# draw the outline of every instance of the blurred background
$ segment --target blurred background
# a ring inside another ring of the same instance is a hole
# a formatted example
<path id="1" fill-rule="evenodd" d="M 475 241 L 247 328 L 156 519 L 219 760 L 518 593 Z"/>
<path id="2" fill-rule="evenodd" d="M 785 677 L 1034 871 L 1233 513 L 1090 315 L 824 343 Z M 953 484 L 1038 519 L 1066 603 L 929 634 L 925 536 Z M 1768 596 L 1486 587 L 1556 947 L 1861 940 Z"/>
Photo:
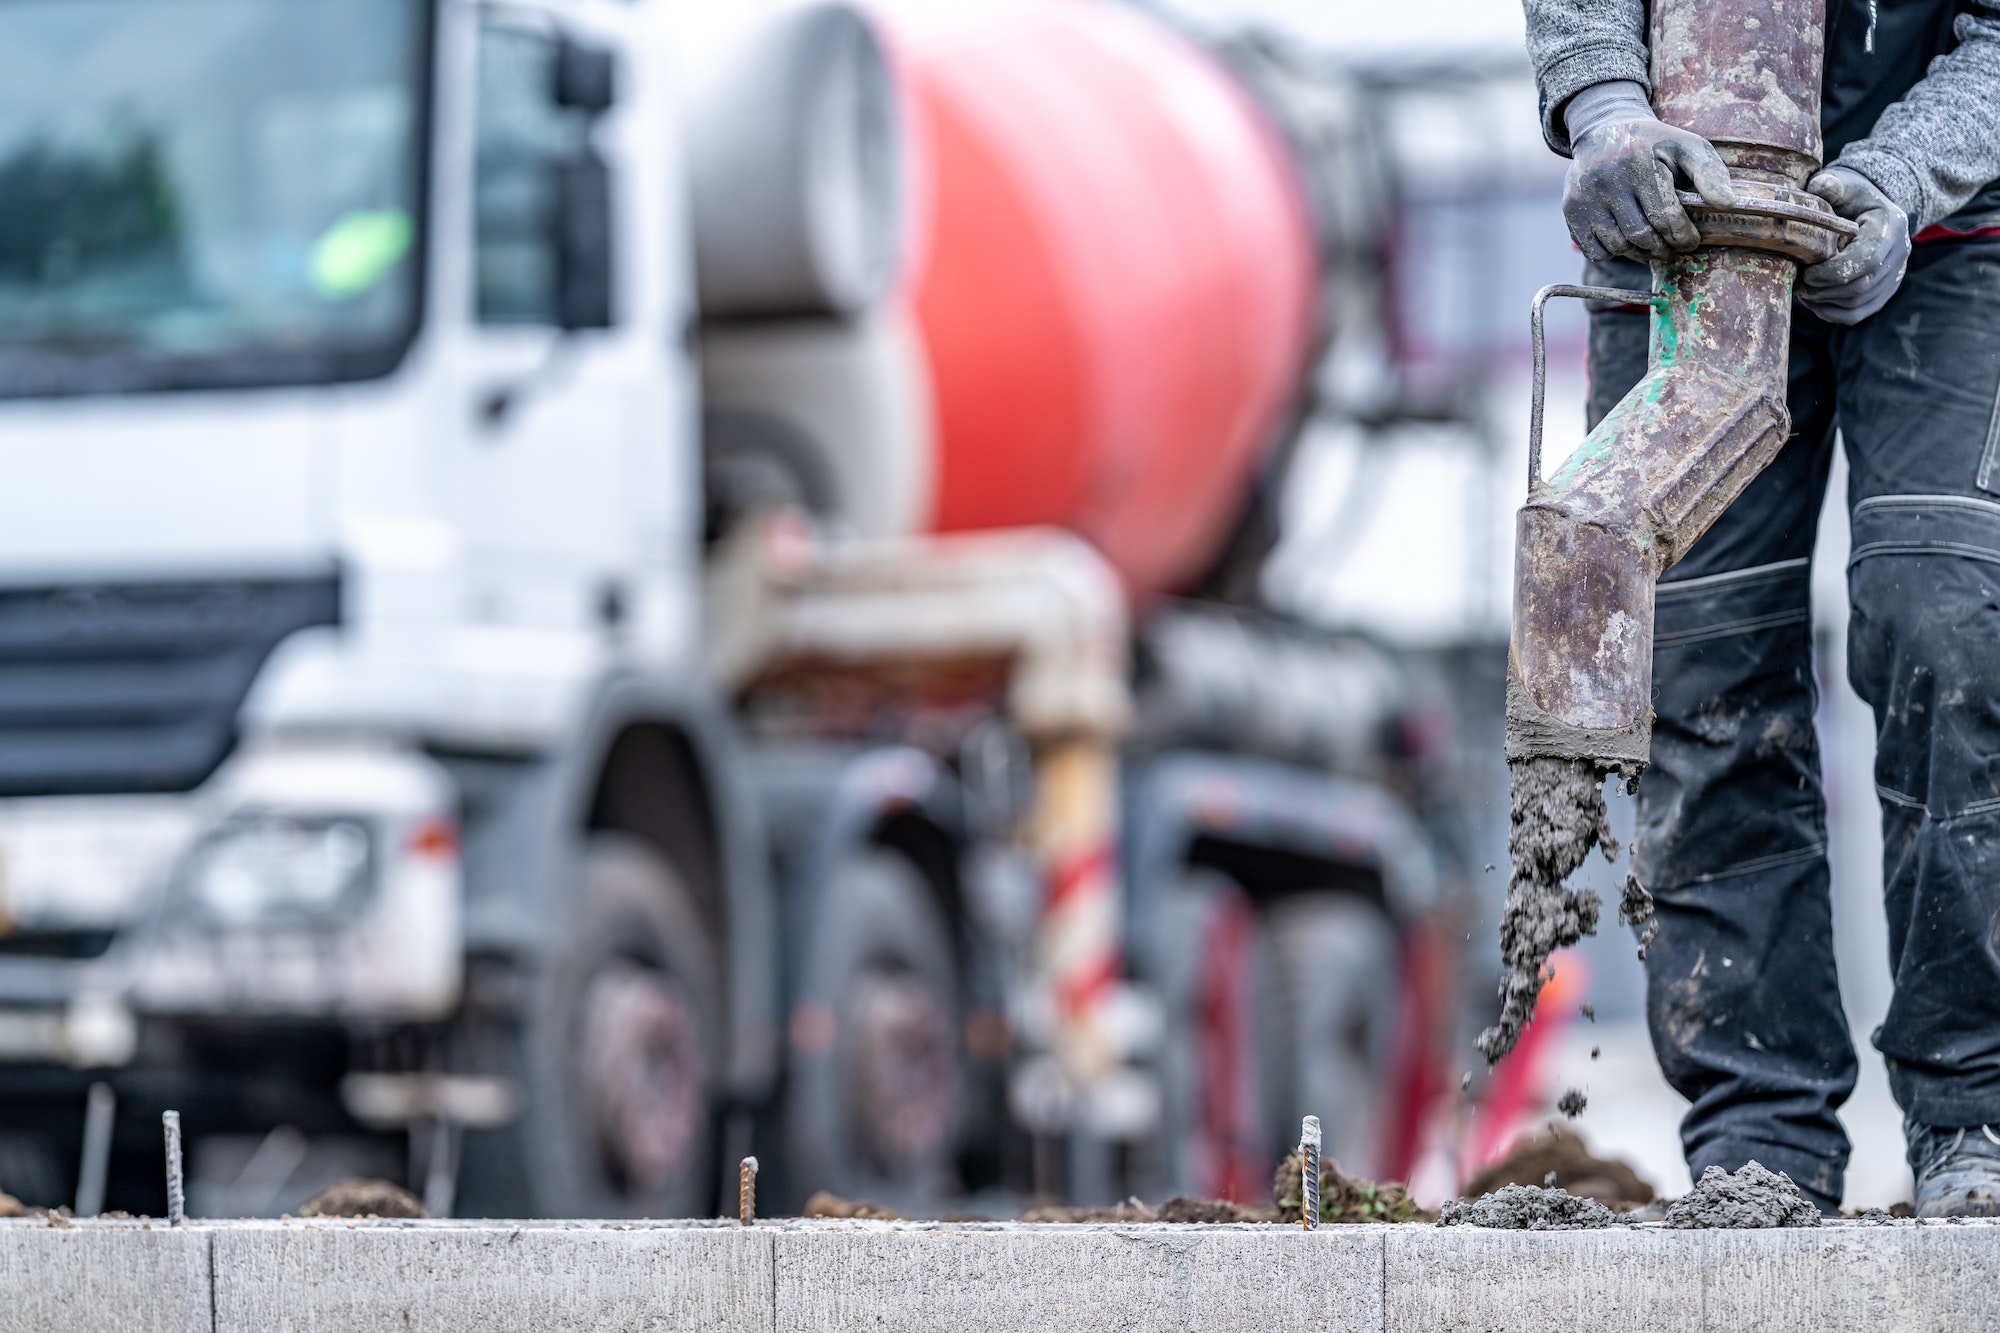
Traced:
<path id="1" fill-rule="evenodd" d="M 1501 734 L 1514 510 L 1526 492 L 1530 297 L 1578 274 L 1513 5 L 1289 0 L 819 0 L 715 6 L 680 0 L 0 0 L 0 748 L 0 1188 L 28 1206 L 161 1213 L 160 1112 L 183 1113 L 194 1213 L 276 1216 L 342 1179 L 391 1180 L 435 1215 L 684 1216 L 734 1210 L 739 1159 L 757 1156 L 765 1211 L 795 1211 L 818 1193 L 929 1217 L 1196 1195 L 1260 1206 L 1307 1113 L 1344 1169 L 1447 1199 L 1583 1090 L 1589 1107 L 1564 1129 L 1671 1195 L 1686 1189 L 1673 1094 L 1650 1055 L 1634 941 L 1615 925 L 1562 959 L 1520 1050 L 1489 1072 L 1471 1045 L 1495 1010 L 1507 808 Z M 1862 1066 L 1847 1207 L 1906 1199 L 1899 1119 L 1867 1037 L 1889 999 L 1869 716 L 1845 684 L 1844 513 L 1824 515 L 1815 596 L 1837 947 Z M 1548 318 L 1548 470 L 1582 437 L 1584 312 L 1555 302 Z M 1624 868 L 1593 862 L 1582 877 L 1614 902 Z"/>

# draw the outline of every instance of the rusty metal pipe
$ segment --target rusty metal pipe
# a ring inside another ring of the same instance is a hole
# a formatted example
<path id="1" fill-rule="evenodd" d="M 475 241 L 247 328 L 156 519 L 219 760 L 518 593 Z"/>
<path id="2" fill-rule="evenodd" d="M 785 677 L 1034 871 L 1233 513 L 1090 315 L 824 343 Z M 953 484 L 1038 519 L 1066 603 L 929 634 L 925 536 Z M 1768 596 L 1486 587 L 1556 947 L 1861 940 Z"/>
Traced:
<path id="1" fill-rule="evenodd" d="M 1704 241 L 1698 250 L 1654 266 L 1650 370 L 1546 483 L 1535 477 L 1517 520 L 1515 595 L 1507 709 L 1507 758 L 1580 758 L 1635 777 L 1649 759 L 1655 585 L 1779 451 L 1791 431 L 1786 399 L 1792 287 L 1798 264 L 1831 254 L 1854 230 L 1801 188 L 1821 159 L 1819 112 L 1824 0 L 1653 0 L 1651 33 L 1655 110 L 1662 120 L 1710 138 L 1730 167 L 1740 207 L 1691 210 Z"/>

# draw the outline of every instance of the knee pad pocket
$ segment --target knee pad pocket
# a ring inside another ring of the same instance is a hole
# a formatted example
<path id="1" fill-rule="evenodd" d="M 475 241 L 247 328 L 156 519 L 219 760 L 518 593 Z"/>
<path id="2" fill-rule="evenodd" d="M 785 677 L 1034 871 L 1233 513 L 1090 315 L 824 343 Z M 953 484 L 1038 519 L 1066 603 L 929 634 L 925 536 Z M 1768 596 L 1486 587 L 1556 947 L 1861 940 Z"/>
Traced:
<path id="1" fill-rule="evenodd" d="M 1663 583 L 1656 589 L 1654 762 L 1641 785 L 1635 863 L 1643 883 L 1658 890 L 1811 862 L 1821 854 L 1823 843 L 1813 714 L 1817 697 L 1811 673 L 1809 562 L 1803 558 Z"/>
<path id="2" fill-rule="evenodd" d="M 2000 809 L 2000 634 L 2000 504 L 1962 495 L 1879 496 L 1858 504 L 1853 515 L 1853 553 L 1847 570 L 1853 613 L 1849 630 L 1849 682 L 1875 710 L 1878 731 L 1877 781 L 1887 802 L 1923 807 L 1933 819 L 1946 819 Z"/>

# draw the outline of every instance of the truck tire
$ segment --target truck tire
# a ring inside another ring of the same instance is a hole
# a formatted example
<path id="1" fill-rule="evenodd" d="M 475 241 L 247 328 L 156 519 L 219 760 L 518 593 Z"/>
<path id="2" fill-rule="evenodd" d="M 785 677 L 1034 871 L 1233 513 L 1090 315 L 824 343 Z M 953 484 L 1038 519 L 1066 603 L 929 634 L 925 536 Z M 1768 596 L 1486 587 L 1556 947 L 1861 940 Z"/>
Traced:
<path id="1" fill-rule="evenodd" d="M 576 897 L 543 992 L 525 1033 L 526 1098 L 521 1132 L 537 1213 L 550 1216 L 679 1218 L 708 1213 L 714 1189 L 712 1111 L 720 1057 L 720 995 L 713 942 L 683 881 L 668 861 L 649 845 L 622 835 L 596 834 L 583 847 Z"/>
<path id="2" fill-rule="evenodd" d="M 962 1081 L 957 958 L 951 933 L 930 881 L 908 858 L 884 847 L 863 847 L 849 854 L 834 872 L 803 961 L 801 984 L 791 1016 L 792 1065 L 786 1100 L 789 1182 L 800 1200 L 818 1190 L 907 1210 L 923 1208 L 943 1194 L 956 1142 Z"/>
<path id="3" fill-rule="evenodd" d="M 1324 1132 L 1323 1156 L 1353 1174 L 1372 1176 L 1378 1171 L 1383 1135 L 1381 1111 L 1387 1100 L 1400 977 L 1397 934 L 1392 923 L 1376 905 L 1349 894 L 1314 892 L 1280 898 L 1265 911 L 1265 996 L 1259 1023 L 1260 1064 L 1271 1140 L 1280 1155 L 1297 1142 L 1302 1115 L 1318 1115 Z"/>
<path id="4" fill-rule="evenodd" d="M 1230 877 L 1207 868 L 1189 867 L 1161 894 L 1155 938 L 1160 941 L 1158 984 L 1169 1008 L 1167 1036 L 1160 1055 L 1164 1110 L 1158 1178 L 1148 1183 L 1155 1196 L 1183 1194 L 1265 1203 L 1273 1157 L 1261 1108 L 1256 1024 L 1262 943 L 1256 911 L 1247 893 Z"/>

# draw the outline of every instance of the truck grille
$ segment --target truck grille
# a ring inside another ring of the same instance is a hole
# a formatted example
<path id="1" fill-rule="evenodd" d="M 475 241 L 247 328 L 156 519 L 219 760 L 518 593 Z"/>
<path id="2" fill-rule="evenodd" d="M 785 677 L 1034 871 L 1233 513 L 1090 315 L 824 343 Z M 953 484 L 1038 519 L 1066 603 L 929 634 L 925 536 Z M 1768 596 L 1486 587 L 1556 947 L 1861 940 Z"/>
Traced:
<path id="1" fill-rule="evenodd" d="M 297 629 L 339 620 L 339 582 L 331 575 L 322 578 L 102 584 L 0 589 L 0 796 L 189 790 L 214 772 L 235 743 L 238 711 L 260 667 L 280 640 Z"/>
<path id="2" fill-rule="evenodd" d="M 108 951 L 115 933 L 108 929 L 54 929 L 50 930 L 13 930 L 0 934 L 0 959 L 20 957 L 84 960 L 98 958 Z"/>

